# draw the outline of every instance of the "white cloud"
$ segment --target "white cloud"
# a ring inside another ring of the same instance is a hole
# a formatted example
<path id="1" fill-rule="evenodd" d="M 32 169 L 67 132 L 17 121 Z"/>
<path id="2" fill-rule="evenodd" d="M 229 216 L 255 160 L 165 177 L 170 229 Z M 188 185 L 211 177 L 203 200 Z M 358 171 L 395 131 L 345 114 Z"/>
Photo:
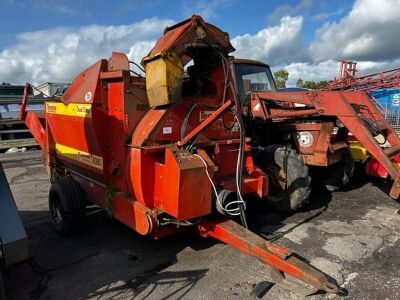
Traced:
<path id="1" fill-rule="evenodd" d="M 326 80 L 330 80 L 337 76 L 338 72 L 338 62 L 333 60 L 329 60 L 323 62 L 315 63 L 303 62 L 301 63 L 297 62 L 284 66 L 277 66 L 275 69 L 283 68 L 289 72 L 289 78 L 287 84 L 288 87 L 292 87 L 295 86 L 298 79 L 317 81 Z"/>
<path id="2" fill-rule="evenodd" d="M 400 26 L 400 5 L 397 5 L 398 0 L 357 0 L 349 13 L 337 22 L 324 24 L 316 33 L 316 37 L 307 48 L 301 34 L 304 18 L 300 16 L 283 16 L 275 26 L 268 26 L 253 34 L 249 33 L 232 38 L 232 43 L 237 50 L 233 54 L 237 57 L 261 60 L 271 65 L 275 69 L 284 68 L 290 72 L 288 84 L 293 86 L 299 77 L 305 80 L 329 80 L 338 75 L 338 59 L 353 59 L 359 62 L 358 67 L 366 74 L 400 66 L 400 44 L 397 38 L 397 31 Z M 165 26 L 175 23 L 172 19 L 151 18 L 128 25 L 114 26 L 90 25 L 79 28 L 61 27 L 41 31 L 21 33 L 17 37 L 17 43 L 0 51 L 0 81 L 23 83 L 27 81 L 39 83 L 47 81 L 67 81 L 72 79 L 74 75 L 101 58 L 108 58 L 113 50 L 127 53 L 130 59 L 138 62 L 151 49 L 157 37 L 161 35 Z M 232 0 L 214 0 L 210 1 L 196 1 L 198 12 L 214 17 L 217 4 L 229 5 Z M 309 5 L 313 1 L 301 1 L 299 5 Z"/>
<path id="3" fill-rule="evenodd" d="M 314 4 L 314 0 L 300 0 L 296 5 L 284 4 L 281 5 L 275 8 L 269 15 L 267 19 L 272 24 L 279 23 L 282 18 L 287 15 L 292 16 L 303 15 L 307 14 L 309 10 Z"/>
<path id="4" fill-rule="evenodd" d="M 340 20 L 339 22 L 327 23 L 316 32 L 317 39 L 309 46 L 309 55 L 312 60 L 317 61 L 324 61 L 328 59 L 350 59 L 362 61 L 384 61 L 399 58 L 400 54 L 400 43 L 398 40 L 398 31 L 400 27 L 400 6 L 398 0 L 357 0 L 349 14 Z"/>
<path id="5" fill-rule="evenodd" d="M 161 35 L 165 27 L 174 23 L 173 20 L 153 18 L 128 25 L 112 26 L 91 25 L 75 29 L 68 27 L 61 27 L 40 31 L 23 33 L 17 36 L 18 41 L 14 46 L 7 48 L 0 52 L 0 81 L 23 83 L 27 81 L 39 83 L 47 81 L 69 81 L 84 68 L 92 64 L 100 58 L 108 58 L 113 50 L 128 53 L 130 59 L 138 61 L 150 50 L 156 38 Z"/>
<path id="6" fill-rule="evenodd" d="M 281 19 L 280 24 L 270 27 L 265 28 L 254 35 L 247 34 L 233 38 L 232 43 L 237 50 L 234 55 L 241 58 L 248 58 L 262 60 L 274 64 L 286 64 L 297 60 L 298 61 L 302 59 L 303 51 L 303 40 L 301 34 L 301 29 L 303 21 L 303 17 L 292 17 L 286 16 Z"/>
<path id="7" fill-rule="evenodd" d="M 185 17 L 195 14 L 202 16 L 205 20 L 210 19 L 217 16 L 217 9 L 225 8 L 230 6 L 237 0 L 186 0 L 182 2 L 183 8 L 184 14 L 185 12 Z"/>

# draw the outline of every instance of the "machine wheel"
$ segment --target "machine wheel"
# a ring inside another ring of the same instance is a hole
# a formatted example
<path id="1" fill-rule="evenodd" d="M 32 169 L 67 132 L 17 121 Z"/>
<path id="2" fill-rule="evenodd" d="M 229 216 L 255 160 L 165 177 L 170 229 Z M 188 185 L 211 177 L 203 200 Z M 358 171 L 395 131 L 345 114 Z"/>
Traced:
<path id="1" fill-rule="evenodd" d="M 304 163 L 300 155 L 293 149 L 280 145 L 274 145 L 269 148 L 268 153 L 264 154 L 260 158 L 258 166 L 268 175 L 270 182 L 270 195 L 266 198 L 271 201 L 279 210 L 289 212 L 295 211 L 303 205 L 308 200 L 311 190 L 311 179 L 308 174 L 308 168 Z"/>
<path id="2" fill-rule="evenodd" d="M 68 234 L 75 233 L 83 225 L 86 214 L 85 202 L 86 204 L 85 196 L 81 188 L 77 182 L 69 178 L 58 178 L 57 181 L 52 184 L 49 193 L 49 208 L 51 221 L 56 231 L 62 234 Z"/>
<path id="3" fill-rule="evenodd" d="M 327 179 L 323 180 L 323 184 L 328 191 L 333 192 L 338 190 L 350 182 L 350 181 L 353 176 L 355 167 L 354 160 L 348 148 L 341 149 L 342 161 L 339 162 L 329 167 L 328 166 L 329 171 L 324 171 L 325 174 L 328 174 L 329 177 Z"/>

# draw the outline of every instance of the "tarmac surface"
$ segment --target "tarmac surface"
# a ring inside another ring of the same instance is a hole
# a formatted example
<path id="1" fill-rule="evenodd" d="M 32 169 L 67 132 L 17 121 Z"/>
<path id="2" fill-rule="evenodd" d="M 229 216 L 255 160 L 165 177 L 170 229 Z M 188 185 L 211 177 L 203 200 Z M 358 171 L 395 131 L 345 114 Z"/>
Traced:
<path id="1" fill-rule="evenodd" d="M 110 219 L 103 210 L 93 209 L 88 213 L 88 225 L 79 236 L 64 237 L 57 234 L 51 226 L 48 216 L 47 194 L 50 186 L 41 158 L 41 151 L 27 153 L 1 154 L 0 157 L 30 240 L 31 259 L 7 271 L 6 280 L 10 299 L 255 299 L 249 295 L 256 283 L 269 279 L 270 269 L 254 258 L 247 256 L 228 246 L 209 239 L 203 239 L 192 234 L 175 236 L 157 241 L 141 236 L 118 222 Z M 357 176 L 345 190 L 331 194 L 322 190 L 315 190 L 308 205 L 299 214 L 283 215 L 267 209 L 256 215 L 250 211 L 251 228 L 255 231 L 291 249 L 337 280 L 340 285 L 348 290 L 348 296 L 344 299 L 400 299 L 400 243 L 399 238 L 400 224 L 399 205 L 385 194 L 391 185 L 380 180 L 367 179 L 361 176 Z M 305 298 L 275 284 L 262 299 L 302 299 Z M 308 299 L 340 299 L 337 295 L 320 294 L 306 297 Z"/>

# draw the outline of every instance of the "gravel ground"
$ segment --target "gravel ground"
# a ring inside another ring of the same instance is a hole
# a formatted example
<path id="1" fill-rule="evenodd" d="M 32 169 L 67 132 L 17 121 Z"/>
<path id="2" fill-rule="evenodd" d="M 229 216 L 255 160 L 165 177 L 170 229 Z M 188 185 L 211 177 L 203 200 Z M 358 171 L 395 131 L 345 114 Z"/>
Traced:
<path id="1" fill-rule="evenodd" d="M 88 214 L 88 228 L 78 236 L 66 238 L 56 234 L 49 223 L 47 201 L 49 184 L 41 159 L 41 152 L 3 154 L 0 157 L 30 240 L 31 259 L 7 271 L 6 278 L 10 299 L 241 299 L 253 299 L 250 295 L 254 285 L 269 278 L 269 269 L 256 260 L 211 239 L 202 239 L 190 234 L 171 237 L 158 241 L 137 234 L 120 223 L 109 219 L 102 210 L 93 210 Z M 345 299 L 400 299 L 400 245 L 399 236 L 400 224 L 399 205 L 387 196 L 388 184 L 377 180 L 373 181 L 356 177 L 352 184 L 343 191 L 332 194 L 322 191 L 315 191 L 308 206 L 295 215 L 282 215 L 266 210 L 261 214 L 250 216 L 253 230 L 273 239 L 304 257 L 314 265 L 336 279 L 350 293 Z M 302 296 L 275 285 L 262 299 L 302 299 Z M 334 295 L 313 295 L 307 299 L 339 299 Z"/>

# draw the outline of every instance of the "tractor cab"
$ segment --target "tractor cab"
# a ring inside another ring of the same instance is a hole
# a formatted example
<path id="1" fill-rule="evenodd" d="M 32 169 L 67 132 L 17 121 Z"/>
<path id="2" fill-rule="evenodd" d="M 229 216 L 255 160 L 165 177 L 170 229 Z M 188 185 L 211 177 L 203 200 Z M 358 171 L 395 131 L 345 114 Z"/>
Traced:
<path id="1" fill-rule="evenodd" d="M 241 104 L 243 105 L 246 100 L 247 96 L 252 92 L 257 91 L 269 91 L 276 92 L 277 90 L 269 65 L 263 63 L 258 61 L 243 59 L 232 59 L 230 62 L 232 72 L 234 76 L 236 91 Z"/>

